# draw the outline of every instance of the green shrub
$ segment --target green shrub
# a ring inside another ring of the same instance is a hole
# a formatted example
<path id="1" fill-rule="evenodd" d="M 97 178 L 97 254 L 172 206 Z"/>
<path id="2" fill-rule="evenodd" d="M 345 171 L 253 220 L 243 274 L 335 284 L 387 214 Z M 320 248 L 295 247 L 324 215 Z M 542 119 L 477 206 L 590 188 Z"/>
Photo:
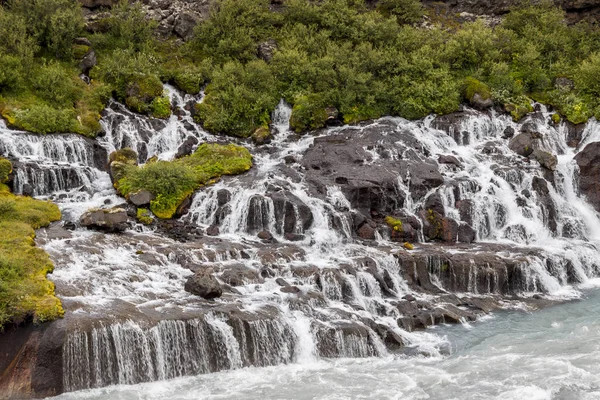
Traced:
<path id="1" fill-rule="evenodd" d="M 290 120 L 290 126 L 294 131 L 299 132 L 305 131 L 311 129 L 317 129 L 323 127 L 328 117 L 326 109 L 327 105 L 326 101 L 320 96 L 316 94 L 312 94 L 304 96 L 299 96 L 294 102 L 294 103 Z"/>
<path id="2" fill-rule="evenodd" d="M 196 118 L 207 130 L 242 137 L 249 137 L 257 128 L 270 122 L 270 114 L 280 100 L 276 93 L 276 81 L 267 64 L 261 60 L 254 60 L 245 65 L 237 62 L 229 62 L 214 71 L 211 83 L 206 87 L 204 101 L 196 107 L 197 113 Z"/>
<path id="3" fill-rule="evenodd" d="M 16 110 L 14 125 L 19 128 L 32 132 L 45 134 L 50 133 L 71 132 L 75 131 L 76 115 L 75 110 L 71 108 L 55 109 L 42 103 L 40 104 L 35 104 L 26 109 Z"/>
<path id="4" fill-rule="evenodd" d="M 418 0 L 380 0 L 377 4 L 377 9 L 385 15 L 391 15 L 396 17 L 399 23 L 415 23 L 421 20 L 423 13 L 423 8 L 421 4 Z"/>

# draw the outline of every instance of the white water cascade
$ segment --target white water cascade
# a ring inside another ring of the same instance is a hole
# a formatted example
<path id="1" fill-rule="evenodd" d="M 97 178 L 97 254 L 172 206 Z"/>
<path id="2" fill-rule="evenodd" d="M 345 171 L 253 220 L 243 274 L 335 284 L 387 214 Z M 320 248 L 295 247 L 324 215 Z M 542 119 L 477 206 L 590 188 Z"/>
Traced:
<path id="1" fill-rule="evenodd" d="M 225 178 L 197 192 L 180 223 L 186 231 L 203 232 L 218 226 L 219 236 L 194 234 L 184 241 L 170 239 L 162 226 L 144 227 L 133 222 L 130 230 L 118 235 L 84 230 L 39 232 L 39 242 L 57 266 L 51 278 L 67 312 L 61 326 L 66 337 L 62 346 L 62 386 L 65 391 L 160 380 L 245 367 L 314 362 L 323 358 L 388 356 L 401 351 L 440 356 L 439 338 L 421 329 L 448 322 L 465 323 L 493 309 L 509 295 L 517 308 L 540 299 L 553 300 L 578 297 L 579 286 L 600 275 L 600 222 L 598 214 L 579 192 L 575 155 L 588 143 L 600 140 L 600 126 L 594 119 L 587 124 L 577 148 L 567 146 L 568 127 L 549 123 L 550 113 L 542 109 L 517 124 L 504 115 L 466 110 L 454 122 L 431 116 L 415 123 L 398 118 L 384 118 L 354 126 L 332 127 L 300 136 L 289 130 L 290 107 L 282 101 L 272 115 L 272 142 L 259 146 L 237 139 L 253 153 L 254 167 L 246 174 Z M 218 140 L 194 122 L 189 108 L 202 97 L 184 96 L 167 87 L 175 112 L 166 122 L 135 115 L 113 101 L 101 121 L 106 134 L 94 141 L 73 135 L 37 136 L 0 127 L 0 155 L 16 161 L 13 188 L 19 194 L 29 184 L 33 195 L 51 199 L 60 205 L 65 220 L 76 221 L 87 208 L 124 203 L 113 191 L 105 166 L 109 152 L 129 146 L 137 151 L 141 164 L 154 156 L 168 161 L 203 142 Z M 539 149 L 557 156 L 555 169 L 544 168 L 538 161 L 517 155 L 509 147 L 508 127 L 516 134 L 530 129 L 540 135 Z M 206 301 L 185 291 L 184 284 L 193 273 L 210 268 L 224 289 L 223 297 Z M 402 222 L 392 228 L 384 221 L 389 215 Z M 403 242 L 412 242 L 414 250 L 404 249 Z"/>

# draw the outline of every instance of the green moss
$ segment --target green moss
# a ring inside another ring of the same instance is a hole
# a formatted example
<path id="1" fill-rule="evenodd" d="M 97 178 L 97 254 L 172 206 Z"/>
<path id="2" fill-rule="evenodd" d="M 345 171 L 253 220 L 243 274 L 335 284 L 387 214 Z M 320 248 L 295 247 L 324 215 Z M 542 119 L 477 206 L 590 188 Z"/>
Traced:
<path id="1" fill-rule="evenodd" d="M 57 206 L 49 202 L 11 194 L 5 185 L 0 184 L 0 230 L 2 234 L 0 238 L 0 330 L 8 323 L 18 323 L 31 316 L 36 323 L 59 318 L 64 314 L 61 304 L 54 294 L 54 286 L 46 277 L 47 273 L 52 272 L 53 266 L 47 254 L 42 250 L 35 247 L 34 238 L 35 234 L 34 230 L 60 219 L 60 212 Z"/>
<path id="2" fill-rule="evenodd" d="M 167 119 L 171 114 L 171 108 L 170 99 L 166 96 L 162 96 L 154 98 L 150 105 L 150 111 L 152 116 L 156 118 Z"/>
<path id="3" fill-rule="evenodd" d="M 116 162 L 114 161 L 120 162 L 125 164 L 136 165 L 138 156 L 134 150 L 130 148 L 124 148 L 113 152 L 109 156 L 109 163 Z"/>
<path id="4" fill-rule="evenodd" d="M 486 100 L 492 97 L 490 89 L 487 85 L 472 77 L 466 77 L 464 84 L 464 96 L 467 101 L 472 101 L 475 94 L 479 94 L 482 100 Z"/>
<path id="5" fill-rule="evenodd" d="M 151 212 L 147 209 L 143 208 L 138 208 L 137 211 L 137 218 L 139 222 L 145 225 L 149 225 L 153 223 L 154 219 Z"/>
<path id="6" fill-rule="evenodd" d="M 123 196 L 127 196 L 131 193 L 141 190 L 146 190 L 154 194 L 156 198 L 150 202 L 150 209 L 157 217 L 165 219 L 172 218 L 175 214 L 180 204 L 197 189 L 205 185 L 213 183 L 222 175 L 233 175 L 242 173 L 250 169 L 252 165 L 252 157 L 247 149 L 236 145 L 202 144 L 193 154 L 170 162 L 164 161 L 157 161 L 140 167 L 130 166 L 123 169 L 123 174 L 117 182 L 116 187 Z"/>
<path id="7" fill-rule="evenodd" d="M 385 219 L 386 224 L 391 228 L 396 231 L 401 231 L 402 229 L 402 221 L 391 216 L 386 216 Z"/>
<path id="8" fill-rule="evenodd" d="M 405 242 L 403 245 L 404 248 L 408 250 L 412 250 L 414 249 L 414 245 L 408 242 Z"/>
<path id="9" fill-rule="evenodd" d="M 0 184 L 8 182 L 9 176 L 12 172 L 12 165 L 10 161 L 4 158 L 0 157 Z"/>
<path id="10" fill-rule="evenodd" d="M 521 100 L 519 103 L 513 103 L 505 104 L 505 111 L 509 112 L 515 122 L 519 121 L 526 115 L 534 111 L 533 107 L 529 101 L 530 100 L 526 98 Z"/>
<path id="11" fill-rule="evenodd" d="M 352 107 L 349 112 L 343 114 L 343 119 L 345 124 L 355 124 L 362 121 L 379 118 L 382 114 L 374 108 L 363 105 L 357 105 Z"/>
<path id="12" fill-rule="evenodd" d="M 560 114 L 556 113 L 554 113 L 553 115 L 552 113 L 551 119 L 554 124 L 557 125 L 561 122 L 561 119 Z"/>
<path id="13" fill-rule="evenodd" d="M 163 87 L 161 82 L 157 76 L 153 75 L 149 75 L 137 78 L 128 84 L 125 100 L 126 105 L 132 110 L 139 113 L 146 113 L 153 112 L 152 104 L 155 99 L 161 97 L 163 92 Z M 164 102 L 160 101 L 156 106 L 160 108 L 164 105 Z"/>
<path id="14" fill-rule="evenodd" d="M 91 49 L 89 46 L 85 45 L 73 45 L 72 47 L 73 55 L 74 59 L 78 60 L 83 58 L 90 50 Z"/>

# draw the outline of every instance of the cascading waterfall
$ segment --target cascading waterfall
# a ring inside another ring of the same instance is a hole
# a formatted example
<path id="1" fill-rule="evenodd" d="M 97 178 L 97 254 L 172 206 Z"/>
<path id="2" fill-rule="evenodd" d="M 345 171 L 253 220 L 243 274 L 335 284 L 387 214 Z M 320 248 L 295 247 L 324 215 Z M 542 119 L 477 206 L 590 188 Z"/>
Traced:
<path id="1" fill-rule="evenodd" d="M 399 118 L 384 118 L 354 127 L 332 127 L 299 137 L 288 129 L 291 108 L 282 100 L 272 115 L 271 144 L 251 147 L 255 166 L 248 174 L 226 178 L 195 193 L 184 223 L 195 228 L 219 227 L 220 235 L 182 243 L 163 237 L 159 231 L 138 226 L 118 236 L 77 229 L 61 237 L 39 237 L 57 267 L 51 277 L 67 311 L 62 358 L 64 390 L 143 382 L 245 367 L 309 361 L 322 357 L 379 357 L 396 348 L 421 345 L 421 351 L 431 354 L 432 335 L 411 330 L 446 321 L 463 322 L 472 317 L 471 299 L 517 294 L 525 299 L 541 293 L 553 298 L 577 296 L 574 286 L 600 274 L 600 223 L 597 212 L 578 194 L 575 155 L 585 144 L 600 140 L 600 125 L 593 119 L 587 124 L 577 149 L 567 146 L 567 127 L 548 124 L 550 114 L 543 109 L 518 123 L 505 116 L 467 110 L 458 122 L 445 123 L 437 116 L 413 123 Z M 184 144 L 192 148 L 201 142 L 217 140 L 194 122 L 188 109 L 203 96 L 183 96 L 170 86 L 165 88 L 176 111 L 164 122 L 128 112 L 123 105 L 111 101 L 101 122 L 106 134 L 94 141 L 73 135 L 32 135 L 0 127 L 0 154 L 15 161 L 14 191 L 31 184 L 34 195 L 48 197 L 59 203 L 65 219 L 76 221 L 85 209 L 119 201 L 105 172 L 108 153 L 129 146 L 138 152 L 141 164 L 150 158 L 173 159 Z M 557 166 L 550 174 L 534 160 L 527 160 L 508 149 L 507 128 L 520 133 L 526 126 L 541 134 L 540 149 L 557 155 Z M 184 291 L 184 282 L 194 272 L 208 267 L 225 287 L 223 297 L 207 302 Z M 398 244 L 398 234 L 412 234 L 415 251 L 404 250 Z M 382 221 L 390 214 L 402 219 L 401 228 L 389 228 Z M 424 243 L 436 233 L 448 244 Z M 432 304 L 429 310 L 420 309 L 410 297 Z M 345 173 L 334 163 L 351 157 Z M 454 302 L 448 293 L 461 293 L 467 300 Z M 450 226 L 456 226 L 449 236 L 438 232 Z"/>

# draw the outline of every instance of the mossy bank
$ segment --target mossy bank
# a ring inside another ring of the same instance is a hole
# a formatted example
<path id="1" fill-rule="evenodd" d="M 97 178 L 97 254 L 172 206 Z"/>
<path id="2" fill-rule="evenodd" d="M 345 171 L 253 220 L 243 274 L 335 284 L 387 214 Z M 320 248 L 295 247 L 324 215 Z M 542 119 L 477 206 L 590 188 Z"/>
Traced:
<path id="1" fill-rule="evenodd" d="M 0 331 L 6 325 L 12 323 L 19 323 L 31 319 L 37 323 L 51 320 L 61 317 L 64 312 L 60 302 L 54 293 L 54 284 L 47 279 L 47 274 L 53 271 L 53 265 L 47 254 L 43 250 L 36 247 L 34 242 L 35 230 L 61 218 L 61 214 L 57 206 L 52 203 L 12 194 L 4 183 L 9 177 L 5 167 L 11 165 L 7 160 L 0 158 L 0 233 L 0 302 Z"/>

